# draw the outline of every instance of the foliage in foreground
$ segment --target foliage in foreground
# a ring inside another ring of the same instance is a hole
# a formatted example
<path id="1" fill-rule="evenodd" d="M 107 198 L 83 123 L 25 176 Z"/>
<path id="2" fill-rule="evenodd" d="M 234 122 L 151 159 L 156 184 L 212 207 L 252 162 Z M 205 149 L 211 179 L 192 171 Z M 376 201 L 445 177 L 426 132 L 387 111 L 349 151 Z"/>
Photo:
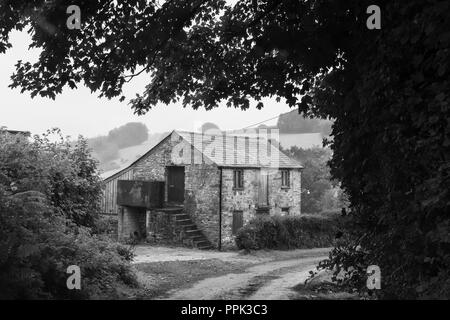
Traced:
<path id="1" fill-rule="evenodd" d="M 307 248 L 328 247 L 334 245 L 334 239 L 339 227 L 336 217 L 304 216 L 261 216 L 251 220 L 239 230 L 235 240 L 236 244 L 239 249 L 251 250 L 268 249 L 284 249 Z"/>
<path id="2" fill-rule="evenodd" d="M 83 141 L 75 146 L 61 142 L 52 143 L 48 140 L 35 137 L 34 142 L 30 142 L 23 136 L 14 136 L 0 132 L 0 277 L 0 299 L 71 299 L 108 298 L 116 296 L 116 287 L 121 284 L 132 285 L 136 284 L 135 276 L 129 264 L 132 255 L 127 248 L 104 237 L 92 233 L 91 228 L 83 225 L 95 223 L 95 217 L 90 210 L 95 210 L 91 201 L 99 195 L 96 183 L 95 171 Z M 78 265 L 81 269 L 81 290 L 67 290 L 66 281 L 69 276 L 66 272 L 69 265 Z"/>

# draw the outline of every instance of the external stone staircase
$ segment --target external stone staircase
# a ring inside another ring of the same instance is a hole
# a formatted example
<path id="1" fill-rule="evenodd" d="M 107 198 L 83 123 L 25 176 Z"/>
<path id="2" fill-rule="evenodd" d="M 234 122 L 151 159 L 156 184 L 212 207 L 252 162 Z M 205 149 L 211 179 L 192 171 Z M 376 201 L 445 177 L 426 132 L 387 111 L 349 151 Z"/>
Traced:
<path id="1" fill-rule="evenodd" d="M 173 213 L 175 218 L 175 222 L 184 232 L 184 237 L 183 242 L 187 243 L 199 249 L 204 250 L 212 249 L 213 247 L 211 243 L 204 235 L 201 230 L 199 230 L 197 226 L 191 219 L 189 215 L 183 212 L 183 209 L 180 209 Z"/>

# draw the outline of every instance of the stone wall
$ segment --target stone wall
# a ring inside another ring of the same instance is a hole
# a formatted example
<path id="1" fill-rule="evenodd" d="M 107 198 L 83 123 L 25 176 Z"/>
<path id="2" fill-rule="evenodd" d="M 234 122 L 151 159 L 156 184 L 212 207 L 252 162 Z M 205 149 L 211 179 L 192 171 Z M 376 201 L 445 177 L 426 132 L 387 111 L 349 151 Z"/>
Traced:
<path id="1" fill-rule="evenodd" d="M 118 227 L 119 231 L 118 233 L 119 241 L 127 241 L 133 239 L 140 241 L 144 240 L 146 237 L 146 210 L 142 208 L 124 207 L 122 211 L 121 209 L 119 215 Z"/>
<path id="2" fill-rule="evenodd" d="M 232 233 L 233 213 L 235 210 L 243 210 L 243 216 L 244 224 L 253 217 L 255 216 L 255 211 L 258 198 L 258 185 L 259 169 L 244 169 L 244 188 L 241 190 L 233 190 L 233 169 L 222 169 L 222 179 L 223 183 L 222 192 L 222 245 L 226 248 L 232 246 L 234 243 L 234 237 Z"/>
<path id="3" fill-rule="evenodd" d="M 223 169 L 222 212 L 222 244 L 225 248 L 234 246 L 234 235 L 232 234 L 233 214 L 234 211 L 243 211 L 243 216 L 244 224 L 256 216 L 256 209 L 258 205 L 259 183 L 260 169 L 252 169 L 250 168 L 244 169 L 244 188 L 241 190 L 233 190 L 233 168 Z M 301 171 L 298 169 L 290 169 L 290 188 L 281 188 L 281 171 L 274 169 L 266 171 L 269 175 L 268 182 L 268 199 L 271 215 L 278 214 L 284 214 L 281 208 L 289 208 L 289 215 L 300 215 L 301 188 Z"/>
<path id="4" fill-rule="evenodd" d="M 218 246 L 219 236 L 219 169 L 206 158 L 204 158 L 200 152 L 185 141 L 177 139 L 175 135 L 173 139 L 170 137 L 161 143 L 135 165 L 133 169 L 134 178 L 138 180 L 147 180 L 166 181 L 167 177 L 167 166 L 180 165 L 185 167 L 185 186 L 184 203 L 185 213 L 189 214 L 192 220 L 204 233 L 207 238 L 214 246 Z M 167 182 L 165 185 L 165 201 L 167 201 Z"/>
<path id="5" fill-rule="evenodd" d="M 166 181 L 166 165 L 169 165 L 170 161 L 170 153 L 172 148 L 170 138 L 164 141 L 150 151 L 148 155 L 133 166 L 133 174 L 135 180 L 140 180 Z M 167 192 L 165 190 L 165 195 Z"/>
<path id="6" fill-rule="evenodd" d="M 203 232 L 214 247 L 217 247 L 219 242 L 219 206 L 220 170 L 214 165 L 202 164 L 204 165 L 193 165 L 185 167 L 185 212 L 189 214 L 192 220 Z"/>
<path id="7" fill-rule="evenodd" d="M 147 226 L 148 224 L 147 233 L 147 242 L 157 244 L 183 245 L 184 232 L 182 228 L 176 222 L 175 215 L 169 213 L 165 211 L 155 210 L 149 210 L 147 213 Z"/>
<path id="8" fill-rule="evenodd" d="M 288 215 L 292 216 L 301 214 L 301 173 L 300 169 L 290 169 L 290 188 L 282 188 L 281 183 L 281 170 L 272 170 L 269 179 L 269 198 L 270 214 L 285 214 L 282 212 L 282 208 L 289 208 L 289 212 Z"/>

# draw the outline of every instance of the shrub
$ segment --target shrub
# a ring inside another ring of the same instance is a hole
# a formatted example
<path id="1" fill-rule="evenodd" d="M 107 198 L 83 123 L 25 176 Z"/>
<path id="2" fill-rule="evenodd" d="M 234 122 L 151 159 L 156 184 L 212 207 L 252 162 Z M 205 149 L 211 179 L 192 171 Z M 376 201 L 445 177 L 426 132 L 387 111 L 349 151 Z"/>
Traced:
<path id="1" fill-rule="evenodd" d="M 71 146 L 64 142 L 52 143 L 47 140 L 37 139 L 31 143 L 24 137 L 13 137 L 0 131 L 0 299 L 68 299 L 115 298 L 118 294 L 116 288 L 121 285 L 136 285 L 135 275 L 129 263 L 133 254 L 127 247 L 111 241 L 106 236 L 94 234 L 91 228 L 87 227 L 96 221 L 96 201 L 101 190 L 95 172 L 95 163 L 91 161 L 82 142 Z M 66 284 L 68 276 L 66 269 L 71 265 L 78 265 L 81 270 L 81 290 L 68 290 Z"/>
<path id="2" fill-rule="evenodd" d="M 131 285 L 137 284 L 128 262 L 132 256 L 128 249 L 122 245 L 115 243 L 104 237 L 92 234 L 89 228 L 76 225 L 62 215 L 58 215 L 52 206 L 46 203 L 44 195 L 37 199 L 30 196 L 26 199 L 9 194 L 4 189 L 0 191 L 0 267 L 2 271 L 0 275 L 1 299 L 41 299 L 45 298 L 72 299 L 79 299 L 116 296 L 115 288 L 118 284 Z M 66 286 L 67 275 L 66 270 L 69 265 L 78 265 L 81 270 L 81 290 L 68 290 Z M 36 192 L 32 196 L 39 196 Z"/>
<path id="3" fill-rule="evenodd" d="M 253 219 L 240 229 L 235 239 L 237 247 L 240 249 L 252 250 L 267 249 L 287 249 L 302 248 L 325 247 L 333 245 L 334 238 L 339 226 L 336 217 L 308 216 L 287 217 L 279 216 L 262 216 Z"/>
<path id="4" fill-rule="evenodd" d="M 32 142 L 22 135 L 12 136 L 0 130 L 0 183 L 13 193 L 18 193 L 32 190 L 43 193 L 60 213 L 77 224 L 88 227 L 93 227 L 100 211 L 101 188 L 101 180 L 97 173 L 96 162 L 90 155 L 86 141 L 81 138 L 74 142 L 64 139 L 58 129 L 54 129 L 41 136 L 34 136 Z"/>
<path id="5" fill-rule="evenodd" d="M 111 239 L 117 239 L 118 233 L 117 235 L 118 229 L 118 219 L 117 215 L 108 215 L 100 214 L 97 220 L 96 219 L 95 227 L 92 229 L 94 230 L 96 234 L 100 234 L 108 236 Z"/>

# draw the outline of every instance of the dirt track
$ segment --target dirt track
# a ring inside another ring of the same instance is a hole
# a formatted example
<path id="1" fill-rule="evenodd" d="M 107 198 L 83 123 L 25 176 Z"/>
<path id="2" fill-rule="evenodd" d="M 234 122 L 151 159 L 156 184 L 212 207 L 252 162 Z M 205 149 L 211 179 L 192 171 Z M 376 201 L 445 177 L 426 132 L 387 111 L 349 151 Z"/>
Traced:
<path id="1" fill-rule="evenodd" d="M 137 247 L 135 263 L 158 263 L 162 262 L 218 259 L 228 263 L 239 263 L 243 266 L 236 272 L 207 278 L 196 282 L 185 288 L 174 288 L 165 293 L 162 299 L 196 299 L 200 300 L 219 299 L 290 299 L 294 293 L 290 288 L 303 281 L 309 276 L 309 271 L 314 269 L 318 262 L 326 258 L 330 248 L 286 251 L 264 251 L 251 254 L 244 254 L 236 252 L 225 252 L 203 251 L 178 248 L 150 247 Z"/>

